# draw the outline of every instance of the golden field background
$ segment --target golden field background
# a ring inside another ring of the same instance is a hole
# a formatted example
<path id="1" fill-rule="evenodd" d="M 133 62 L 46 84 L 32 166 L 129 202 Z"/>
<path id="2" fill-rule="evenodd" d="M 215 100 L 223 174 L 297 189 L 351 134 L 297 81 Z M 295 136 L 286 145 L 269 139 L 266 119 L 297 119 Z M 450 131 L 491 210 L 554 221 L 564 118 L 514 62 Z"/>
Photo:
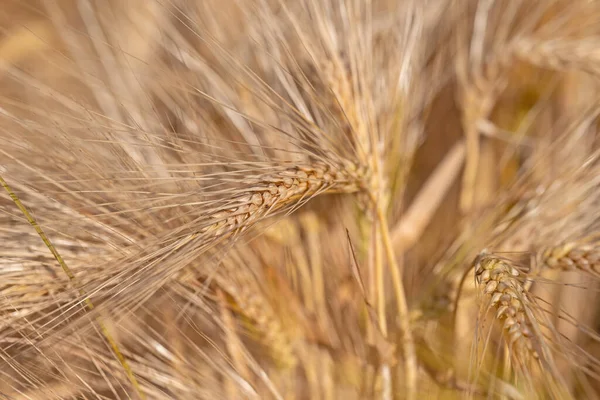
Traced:
<path id="1" fill-rule="evenodd" d="M 0 2 L 0 221 L 0 399 L 259 399 L 598 398 L 598 278 L 600 273 L 598 151 L 598 98 L 600 5 L 597 1 L 435 0 L 341 0 L 8 1 Z"/>

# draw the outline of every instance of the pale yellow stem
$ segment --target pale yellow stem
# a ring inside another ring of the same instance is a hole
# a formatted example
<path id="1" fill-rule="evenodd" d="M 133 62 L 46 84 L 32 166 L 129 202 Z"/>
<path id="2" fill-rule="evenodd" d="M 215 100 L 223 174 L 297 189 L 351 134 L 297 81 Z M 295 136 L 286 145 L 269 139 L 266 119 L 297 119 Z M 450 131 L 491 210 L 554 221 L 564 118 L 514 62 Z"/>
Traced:
<path id="1" fill-rule="evenodd" d="M 417 372 L 417 361 L 415 345 L 410 324 L 410 320 L 406 296 L 401 276 L 402 272 L 401 266 L 397 262 L 391 239 L 388 225 L 386 217 L 382 209 L 377 206 L 377 216 L 380 229 L 379 229 L 383 243 L 387 258 L 397 302 L 399 320 L 402 337 L 402 342 L 405 361 L 406 400 L 416 400 Z"/>

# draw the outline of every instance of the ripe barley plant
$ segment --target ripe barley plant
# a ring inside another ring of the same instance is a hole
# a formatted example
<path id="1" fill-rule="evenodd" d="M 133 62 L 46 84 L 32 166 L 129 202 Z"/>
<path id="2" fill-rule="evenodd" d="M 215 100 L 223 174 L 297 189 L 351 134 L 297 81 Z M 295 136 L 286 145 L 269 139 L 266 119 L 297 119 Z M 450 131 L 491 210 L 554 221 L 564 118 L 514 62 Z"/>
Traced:
<path id="1" fill-rule="evenodd" d="M 600 397 L 600 144 L 598 139 L 600 106 L 600 2 L 591 0 L 0 0 L 0 399 L 481 399 L 592 399 Z"/>

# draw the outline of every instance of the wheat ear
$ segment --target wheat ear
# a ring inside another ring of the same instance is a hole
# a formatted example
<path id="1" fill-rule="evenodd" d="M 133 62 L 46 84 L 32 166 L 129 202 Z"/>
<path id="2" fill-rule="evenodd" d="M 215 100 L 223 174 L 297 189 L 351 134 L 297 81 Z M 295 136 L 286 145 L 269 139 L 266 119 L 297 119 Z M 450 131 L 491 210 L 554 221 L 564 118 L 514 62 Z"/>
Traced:
<path id="1" fill-rule="evenodd" d="M 102 287 L 108 302 L 101 306 L 115 310 L 141 303 L 141 299 L 147 299 L 159 288 L 194 259 L 204 255 L 216 246 L 225 245 L 243 234 L 250 228 L 276 213 L 286 211 L 290 213 L 316 196 L 326 193 L 351 193 L 360 190 L 359 170 L 340 169 L 324 164 L 316 164 L 312 166 L 296 166 L 285 168 L 280 167 L 271 172 L 243 178 L 239 181 L 231 176 L 219 178 L 214 187 L 227 182 L 227 178 L 235 179 L 235 183 L 241 184 L 239 188 L 225 188 L 212 193 L 206 192 L 206 204 L 218 203 L 215 197 L 226 193 L 231 198 L 219 206 L 199 210 L 199 215 L 194 224 L 180 229 L 189 231 L 182 234 L 179 239 L 170 243 L 160 240 L 141 251 L 152 255 L 151 262 L 137 254 L 120 261 L 126 267 L 115 274 L 104 274 L 93 279 L 88 283 L 91 289 Z M 184 260 L 175 254 L 189 254 Z"/>
<path id="2" fill-rule="evenodd" d="M 313 196 L 326 191 L 330 193 L 335 192 L 350 193 L 358 191 L 359 187 L 357 177 L 350 173 L 324 165 L 317 165 L 313 166 L 297 166 L 281 171 L 249 179 L 244 189 L 229 202 L 227 207 L 221 208 L 207 214 L 212 223 L 204 227 L 200 231 L 207 239 L 228 237 L 232 234 L 245 231 L 249 226 L 272 213 L 290 206 L 299 205 L 308 200 Z"/>
<path id="3" fill-rule="evenodd" d="M 516 56 L 534 65 L 561 71 L 568 70 L 581 70 L 596 76 L 600 75 L 600 68 L 598 68 L 598 61 L 600 58 L 596 39 L 574 40 L 545 40 L 523 39 L 515 46 L 514 51 Z"/>
<path id="4" fill-rule="evenodd" d="M 496 318 L 502 322 L 503 332 L 508 346 L 515 355 L 520 358 L 530 356 L 537 359 L 539 355 L 534 346 L 534 341 L 537 335 L 537 331 L 534 326 L 535 322 L 531 309 L 531 301 L 528 293 L 523 284 L 518 278 L 520 274 L 519 270 L 505 260 L 484 251 L 474 260 L 476 281 L 481 292 L 490 299 L 490 307 L 496 308 Z"/>
<path id="5" fill-rule="evenodd" d="M 593 274 L 600 275 L 600 244 L 596 242 L 592 243 L 579 242 L 570 242 L 557 246 L 543 249 L 539 254 L 540 265 L 553 269 L 572 270 L 578 270 Z"/>

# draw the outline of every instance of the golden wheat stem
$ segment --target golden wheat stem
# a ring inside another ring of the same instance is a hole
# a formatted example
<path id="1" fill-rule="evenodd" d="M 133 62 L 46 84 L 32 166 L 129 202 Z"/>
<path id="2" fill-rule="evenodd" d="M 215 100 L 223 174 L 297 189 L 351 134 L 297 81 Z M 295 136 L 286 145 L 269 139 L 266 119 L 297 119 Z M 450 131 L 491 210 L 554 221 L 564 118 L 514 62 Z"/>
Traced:
<path id="1" fill-rule="evenodd" d="M 374 260 L 376 293 L 377 295 L 376 302 L 379 328 L 384 337 L 388 338 L 385 295 L 384 266 L 382 254 L 382 247 L 380 237 L 380 229 L 377 220 L 372 225 L 373 229 L 372 240 L 372 245 Z M 382 394 L 381 399 L 386 400 L 391 399 L 391 375 L 390 366 L 385 362 L 381 367 Z"/>
<path id="2" fill-rule="evenodd" d="M 76 286 L 76 280 L 74 275 L 67 265 L 58 251 L 46 235 L 42 229 L 17 196 L 12 190 L 6 181 L 0 175 L 0 184 L 8 193 L 10 197 L 24 215 L 28 222 L 36 231 L 46 246 L 55 258 L 71 282 Z M 117 343 L 112 336 L 103 321 L 98 317 L 96 319 L 101 331 L 127 375 L 135 391 L 141 399 L 147 399 L 141 388 L 131 368 L 119 348 Z M 90 312 L 95 307 L 89 297 L 85 297 L 85 303 Z M 80 287 L 79 291 L 80 295 L 85 296 L 85 292 Z"/>
<path id="3" fill-rule="evenodd" d="M 385 292 L 384 269 L 383 257 L 382 253 L 383 249 L 381 244 L 380 233 L 377 227 L 377 221 L 373 226 L 372 245 L 374 249 L 375 276 L 376 288 L 375 292 L 377 296 L 376 302 L 380 328 L 383 334 L 387 337 L 388 332 L 387 329 L 386 313 L 385 308 Z"/>
<path id="4" fill-rule="evenodd" d="M 475 197 L 477 173 L 479 165 L 480 153 L 480 139 L 479 132 L 474 128 L 472 129 L 467 129 L 465 133 L 465 138 L 467 153 L 462 183 L 463 190 L 461 192 L 460 202 L 461 210 L 465 213 L 469 212 L 473 206 Z"/>
<path id="5" fill-rule="evenodd" d="M 377 217 L 381 236 L 391 274 L 396 300 L 397 298 L 398 315 L 401 329 L 403 349 L 405 360 L 406 398 L 409 400 L 416 399 L 417 375 L 417 361 L 415 344 L 410 323 L 409 312 L 404 288 L 401 275 L 402 270 L 396 259 L 395 253 L 390 236 L 389 228 L 386 217 L 381 207 L 377 207 Z"/>
<path id="6" fill-rule="evenodd" d="M 399 246 L 406 250 L 414 245 L 420 237 L 451 187 L 463 164 L 465 159 L 465 145 L 464 140 L 456 143 L 436 168 L 421 189 L 402 218 L 398 225 L 394 227 L 391 234 L 394 245 Z"/>

